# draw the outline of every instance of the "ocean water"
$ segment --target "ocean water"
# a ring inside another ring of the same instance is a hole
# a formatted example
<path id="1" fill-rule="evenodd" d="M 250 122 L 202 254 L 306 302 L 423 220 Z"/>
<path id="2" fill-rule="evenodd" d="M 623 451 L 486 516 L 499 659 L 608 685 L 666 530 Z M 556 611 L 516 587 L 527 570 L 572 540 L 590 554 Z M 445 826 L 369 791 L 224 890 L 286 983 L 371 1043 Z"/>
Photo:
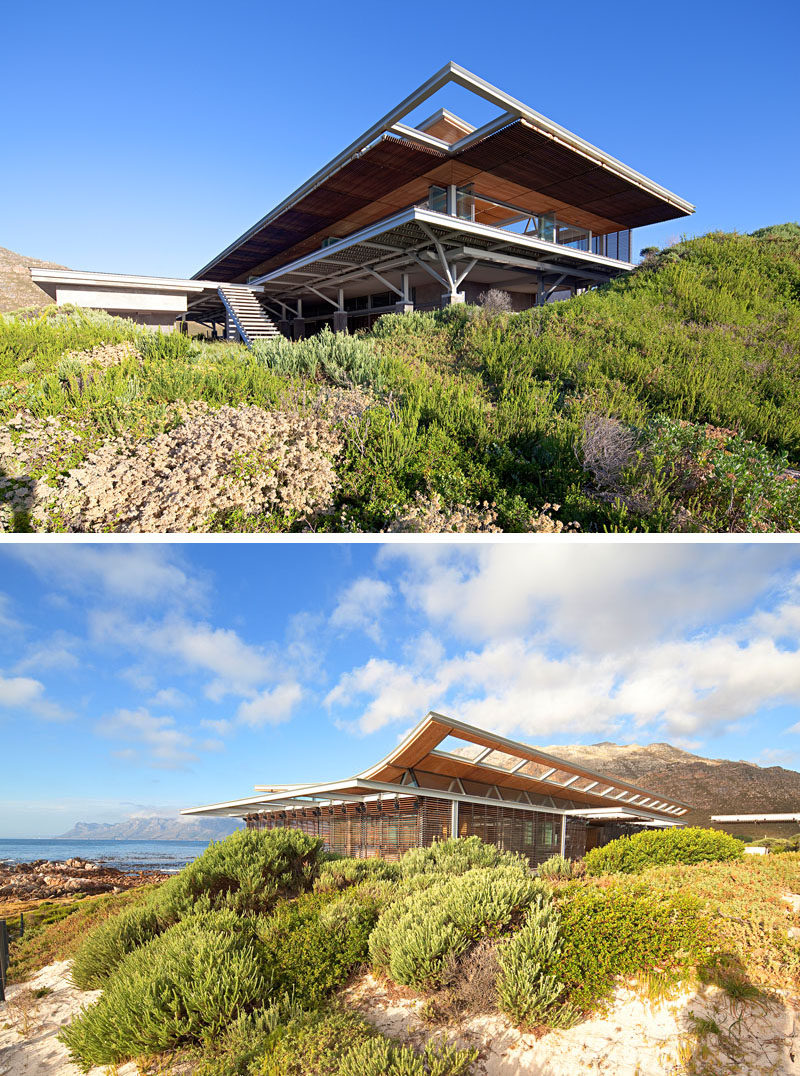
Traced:
<path id="1" fill-rule="evenodd" d="M 208 845 L 208 841 L 64 839 L 0 839 L 0 861 L 27 862 L 38 860 L 64 860 L 77 857 L 128 872 L 143 870 L 157 870 L 174 873 L 199 856 Z"/>

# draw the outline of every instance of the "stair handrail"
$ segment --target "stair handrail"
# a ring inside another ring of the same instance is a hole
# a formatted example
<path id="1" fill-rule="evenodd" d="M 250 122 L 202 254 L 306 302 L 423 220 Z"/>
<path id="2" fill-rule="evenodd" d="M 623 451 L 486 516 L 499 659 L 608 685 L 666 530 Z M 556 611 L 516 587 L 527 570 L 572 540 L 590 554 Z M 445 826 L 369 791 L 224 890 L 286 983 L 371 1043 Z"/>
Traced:
<path id="1" fill-rule="evenodd" d="M 251 341 L 241 324 L 233 308 L 224 293 L 222 287 L 218 287 L 218 293 L 228 313 L 232 319 L 244 343 L 247 347 L 251 347 Z"/>

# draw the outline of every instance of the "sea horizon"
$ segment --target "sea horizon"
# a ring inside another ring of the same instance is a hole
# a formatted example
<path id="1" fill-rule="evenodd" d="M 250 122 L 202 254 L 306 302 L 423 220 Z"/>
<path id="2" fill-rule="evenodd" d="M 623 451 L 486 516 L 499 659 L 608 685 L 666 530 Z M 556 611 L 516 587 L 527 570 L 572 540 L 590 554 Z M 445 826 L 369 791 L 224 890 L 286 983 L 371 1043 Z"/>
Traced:
<path id="1" fill-rule="evenodd" d="M 0 864 L 31 862 L 41 860 L 54 862 L 74 858 L 80 858 L 131 873 L 143 870 L 157 870 L 174 874 L 198 857 L 211 844 L 210 840 L 164 839 L 86 838 L 50 837 L 44 838 L 0 838 Z"/>

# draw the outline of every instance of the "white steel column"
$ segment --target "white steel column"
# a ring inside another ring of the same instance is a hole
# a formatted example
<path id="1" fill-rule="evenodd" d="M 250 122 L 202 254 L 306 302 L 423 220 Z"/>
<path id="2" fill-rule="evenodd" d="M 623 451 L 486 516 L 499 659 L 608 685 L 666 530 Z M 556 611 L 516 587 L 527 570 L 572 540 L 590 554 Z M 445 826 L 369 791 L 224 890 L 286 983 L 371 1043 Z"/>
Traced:
<path id="1" fill-rule="evenodd" d="M 563 858 L 565 855 L 566 830 L 567 817 L 565 813 L 562 817 L 561 838 L 561 842 L 560 853 Z"/>
<path id="2" fill-rule="evenodd" d="M 451 837 L 458 837 L 459 823 L 459 806 L 458 801 L 453 800 L 451 807 Z"/>

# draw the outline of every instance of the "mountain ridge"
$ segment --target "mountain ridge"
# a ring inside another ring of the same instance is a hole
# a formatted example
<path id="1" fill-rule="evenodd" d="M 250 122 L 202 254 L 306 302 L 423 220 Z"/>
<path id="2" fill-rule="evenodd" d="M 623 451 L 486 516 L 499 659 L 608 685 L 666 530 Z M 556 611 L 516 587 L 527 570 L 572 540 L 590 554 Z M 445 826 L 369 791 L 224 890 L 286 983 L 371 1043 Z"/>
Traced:
<path id="1" fill-rule="evenodd" d="M 124 821 L 115 823 L 95 822 L 77 822 L 68 832 L 58 835 L 55 839 L 148 840 L 217 840 L 228 836 L 241 827 L 237 819 L 227 818 L 184 819 L 165 816 L 132 817 Z"/>
<path id="2" fill-rule="evenodd" d="M 692 808 L 681 820 L 690 825 L 712 825 L 711 816 L 717 814 L 742 814 L 800 812 L 800 772 L 779 766 L 762 767 L 753 762 L 706 758 L 665 743 L 620 745 L 605 741 L 589 745 L 552 745 L 540 748 L 549 754 L 623 780 L 640 785 L 648 790 L 683 801 Z M 764 833 L 764 824 L 739 824 L 723 827 L 746 835 Z M 770 825 L 769 833 L 780 836 L 778 826 Z M 794 833 L 799 826 L 789 823 L 788 832 Z"/>

